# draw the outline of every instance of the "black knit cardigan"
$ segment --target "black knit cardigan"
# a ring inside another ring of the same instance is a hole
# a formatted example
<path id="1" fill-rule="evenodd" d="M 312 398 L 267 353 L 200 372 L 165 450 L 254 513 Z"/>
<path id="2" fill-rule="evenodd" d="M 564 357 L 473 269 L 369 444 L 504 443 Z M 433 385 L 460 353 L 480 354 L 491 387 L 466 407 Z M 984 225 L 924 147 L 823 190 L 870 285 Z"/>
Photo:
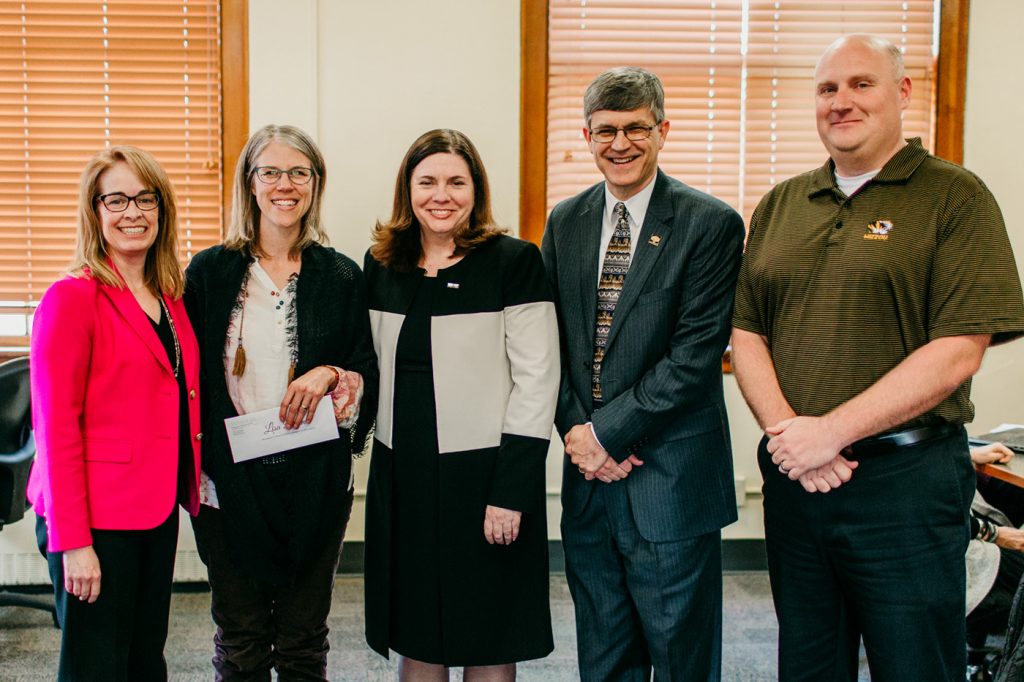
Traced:
<path id="1" fill-rule="evenodd" d="M 194 256 L 186 272 L 186 306 L 201 349 L 202 468 L 214 483 L 224 522 L 225 540 L 234 565 L 258 583 L 270 585 L 289 584 L 318 556 L 330 532 L 336 528 L 344 509 L 351 468 L 351 454 L 364 450 L 377 409 L 378 369 L 372 343 L 364 279 L 355 262 L 330 248 L 314 244 L 304 250 L 296 294 L 298 353 L 295 377 L 319 365 L 331 365 L 360 373 L 366 383 L 358 420 L 351 430 L 340 429 L 340 438 L 289 451 L 287 464 L 274 466 L 275 472 L 286 466 L 286 476 L 275 473 L 273 482 L 268 476 L 268 467 L 257 460 L 234 464 L 223 419 L 238 415 L 228 392 L 224 367 L 224 350 L 231 313 L 252 258 L 242 252 L 215 246 Z"/>

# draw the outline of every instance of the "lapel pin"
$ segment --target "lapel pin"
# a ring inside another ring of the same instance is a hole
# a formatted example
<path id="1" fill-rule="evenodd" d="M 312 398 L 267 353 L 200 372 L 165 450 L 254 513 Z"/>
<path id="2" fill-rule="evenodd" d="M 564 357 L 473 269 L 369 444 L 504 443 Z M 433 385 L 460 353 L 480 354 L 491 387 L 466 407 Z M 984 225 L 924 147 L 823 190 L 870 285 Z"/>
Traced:
<path id="1" fill-rule="evenodd" d="M 447 288 L 450 289 L 459 289 L 459 283 L 453 282 L 448 282 L 447 284 Z"/>
<path id="2" fill-rule="evenodd" d="M 652 235 L 650 238 L 648 243 L 653 246 L 658 246 L 660 245 L 661 237 L 657 235 Z"/>

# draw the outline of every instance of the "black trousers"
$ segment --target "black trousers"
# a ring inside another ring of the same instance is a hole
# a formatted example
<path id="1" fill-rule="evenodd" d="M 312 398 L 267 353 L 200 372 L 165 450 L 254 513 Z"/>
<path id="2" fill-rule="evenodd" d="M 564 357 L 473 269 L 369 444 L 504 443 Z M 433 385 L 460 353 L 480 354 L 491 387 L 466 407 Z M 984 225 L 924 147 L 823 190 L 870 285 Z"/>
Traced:
<path id="1" fill-rule="evenodd" d="M 632 516 L 624 482 L 599 483 L 580 517 L 563 514 L 561 525 L 566 564 L 566 578 L 575 606 L 579 669 L 582 682 L 647 682 L 653 673 L 658 682 L 713 682 L 721 679 L 722 623 L 722 586 L 721 535 L 719 531 L 671 542 L 649 542 L 640 535 Z"/>
<path id="2" fill-rule="evenodd" d="M 61 682 L 146 682 L 167 680 L 167 669 L 163 651 L 167 635 L 172 581 L 178 531 L 178 511 L 176 505 L 166 520 L 152 530 L 92 530 L 93 547 L 99 559 L 101 574 L 100 597 L 91 605 L 69 594 L 64 587 L 63 552 L 48 552 L 46 524 L 41 517 L 37 519 L 36 532 L 38 546 L 46 559 L 54 589 L 57 614 L 62 630 L 61 648 L 57 678 Z"/>
<path id="3" fill-rule="evenodd" d="M 931 441 L 861 461 L 850 482 L 827 494 L 809 493 L 779 472 L 766 450 L 766 439 L 759 446 L 758 459 L 764 480 L 765 538 L 773 597 L 779 622 L 779 680 L 784 681 L 844 682 L 857 680 L 858 643 L 863 638 L 872 680 L 879 682 L 963 680 L 966 661 L 965 600 L 965 554 L 969 532 L 968 514 L 975 481 L 964 432 L 956 436 Z"/>
<path id="4" fill-rule="evenodd" d="M 349 489 L 344 511 L 330 542 L 324 546 L 321 554 L 294 583 L 278 587 L 257 584 L 235 566 L 225 544 L 222 512 L 204 505 L 192 522 L 200 555 L 207 567 L 211 591 L 211 613 L 216 626 L 213 663 L 217 681 L 270 682 L 272 668 L 277 670 L 279 682 L 303 680 L 326 681 L 327 654 L 329 649 L 327 620 L 343 537 L 351 511 L 353 491 Z"/>

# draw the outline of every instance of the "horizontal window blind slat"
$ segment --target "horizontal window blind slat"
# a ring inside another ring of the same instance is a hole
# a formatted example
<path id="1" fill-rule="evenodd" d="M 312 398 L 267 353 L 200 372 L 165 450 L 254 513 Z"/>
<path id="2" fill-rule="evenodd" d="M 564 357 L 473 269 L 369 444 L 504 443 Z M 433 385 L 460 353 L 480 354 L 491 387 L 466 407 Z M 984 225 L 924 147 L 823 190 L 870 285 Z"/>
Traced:
<path id="1" fill-rule="evenodd" d="M 48 285 L 65 271 L 73 252 L 79 176 L 88 158 L 108 144 L 133 144 L 152 152 L 171 178 L 178 204 L 181 262 L 200 249 L 221 241 L 221 186 L 219 4 L 216 0 L 107 0 L 103 3 L 0 0 L 0 271 L 0 300 L 37 300 Z"/>
<path id="2" fill-rule="evenodd" d="M 813 71 L 822 52 L 839 34 L 861 32 L 882 35 L 903 48 L 906 70 L 915 85 L 911 108 L 904 113 L 904 133 L 931 142 L 933 122 L 931 103 L 935 72 L 933 29 L 936 5 L 933 0 L 847 0 L 841 3 L 824 3 L 819 0 L 750 0 L 746 3 L 735 0 L 549 0 L 548 134 L 548 208 L 601 179 L 582 135 L 582 95 L 589 82 L 605 68 L 627 64 L 648 67 L 661 77 L 666 91 L 666 116 L 672 124 L 658 163 L 666 172 L 700 189 L 708 189 L 748 216 L 762 195 L 777 182 L 821 165 L 828 156 L 816 134 L 813 104 Z M 748 33 L 742 36 L 744 3 Z"/>

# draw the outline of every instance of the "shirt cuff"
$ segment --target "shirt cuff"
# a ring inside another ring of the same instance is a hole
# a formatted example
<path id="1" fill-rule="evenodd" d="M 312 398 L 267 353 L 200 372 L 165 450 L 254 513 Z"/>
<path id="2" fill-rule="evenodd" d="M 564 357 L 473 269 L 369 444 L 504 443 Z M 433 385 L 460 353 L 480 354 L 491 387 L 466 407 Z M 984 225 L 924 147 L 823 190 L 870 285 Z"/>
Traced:
<path id="1" fill-rule="evenodd" d="M 592 422 L 588 422 L 587 424 L 590 428 L 592 434 L 595 440 L 602 449 L 605 449 L 603 445 L 598 438 Z"/>
<path id="2" fill-rule="evenodd" d="M 352 428 L 358 419 L 359 410 L 364 391 L 363 380 L 359 373 L 332 367 L 339 375 L 341 379 L 330 393 L 332 400 L 337 424 L 341 428 Z"/>

